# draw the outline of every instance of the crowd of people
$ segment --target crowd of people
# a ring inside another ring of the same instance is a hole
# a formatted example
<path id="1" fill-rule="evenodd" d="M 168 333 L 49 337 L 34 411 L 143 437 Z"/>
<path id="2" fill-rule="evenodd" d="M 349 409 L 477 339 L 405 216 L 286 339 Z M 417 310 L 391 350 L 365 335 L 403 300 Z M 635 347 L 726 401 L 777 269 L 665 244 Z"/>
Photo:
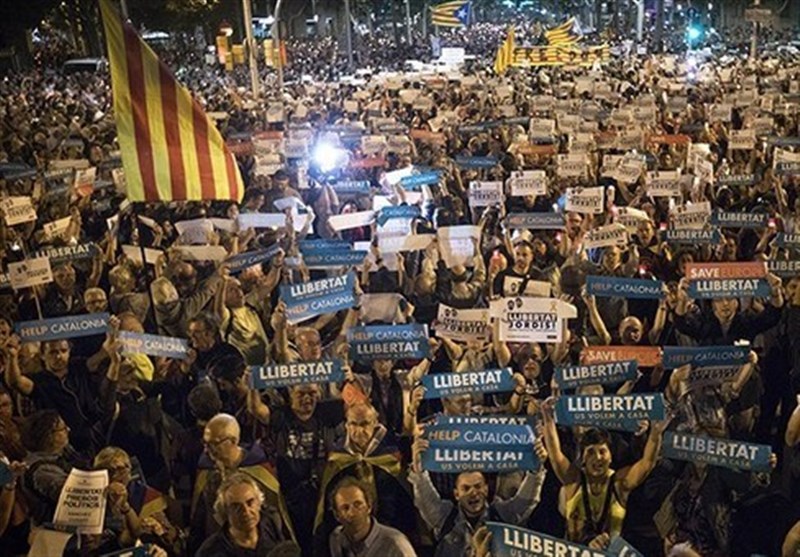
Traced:
<path id="1" fill-rule="evenodd" d="M 200 50 L 166 47 L 161 56 L 200 99 L 235 152 L 246 187 L 242 200 L 132 204 L 126 200 L 108 74 L 70 74 L 42 67 L 4 77 L 0 84 L 0 247 L 5 266 L 48 252 L 53 281 L 13 292 L 5 280 L 0 302 L 0 453 L 9 473 L 0 492 L 0 546 L 4 555 L 25 555 L 38 534 L 49 529 L 71 470 L 106 470 L 109 478 L 103 534 L 73 536 L 66 554 L 97 556 L 146 542 L 154 556 L 485 556 L 491 553 L 486 521 L 519 526 L 603 551 L 619 535 L 646 556 L 796 555 L 800 546 L 799 468 L 800 418 L 800 279 L 795 228 L 800 197 L 800 62 L 765 50 L 760 57 L 629 53 L 588 67 L 511 68 L 497 76 L 490 67 L 506 27 L 485 23 L 441 37 L 442 46 L 463 45 L 477 60 L 441 74 L 402 71 L 404 56 L 430 56 L 428 47 L 395 50 L 384 36 L 364 39 L 359 56 L 372 71 L 354 80 L 336 80 L 345 63 L 334 40 L 290 42 L 286 90 L 251 98 L 245 69 L 207 65 Z M 578 395 L 663 393 L 667 419 L 644 422 L 635 432 L 557 423 L 556 405 L 573 390 L 560 387 L 555 376 L 593 347 L 696 347 L 749 346 L 746 358 L 728 380 L 693 384 L 688 367 L 641 360 L 636 376 L 620 384 L 580 385 Z M 440 418 L 494 416 L 522 416 L 532 422 L 537 469 L 449 473 L 426 471 L 427 431 Z M 442 325 L 442 309 L 470 310 L 531 296 L 551 298 L 574 308 L 557 339 L 547 342 L 503 341 L 496 315 L 474 338 L 453 338 Z M 662 453 L 664 432 L 684 432 L 771 446 L 770 473 L 667 458 Z M 769 268 L 766 293 L 705 299 L 693 295 L 687 265 L 760 261 Z M 355 326 L 427 324 L 426 358 L 360 358 L 350 350 Z M 353 273 L 355 302 L 348 308 L 297 321 L 282 287 Z M 510 368 L 514 384 L 505 392 L 428 398 L 422 383 L 425 376 Z M 252 378 L 261 365 L 340 361 L 345 380 L 256 390 Z M 109 313 L 107 333 L 33 342 L 21 338 L 19 322 Z M 662 281 L 662 297 L 599 296 L 587 289 L 587 276 Z M 123 351 L 121 337 L 126 331 L 186 339 L 189 348 L 181 358 Z M 360 264 L 332 268 L 310 264 L 314 243 L 331 252 L 345 248 L 365 252 Z M 7 198 L 30 198 L 35 218 L 10 225 Z M 712 221 L 716 212 L 766 215 L 757 227 Z M 242 215 L 283 214 L 285 226 L 236 226 Z M 511 226 L 517 214 L 558 216 L 558 226 Z M 511 188 L 520 171 L 541 171 L 535 194 Z M 699 209 L 701 218 L 690 240 L 668 235 Z M 600 186 L 600 207 L 576 208 L 572 197 Z M 75 188 L 76 166 L 97 168 L 93 189 Z M 238 255 L 267 251 L 273 256 L 243 270 L 231 264 Z M 599 230 L 625 229 L 623 242 L 593 247 Z M 466 242 L 450 243 L 449 229 L 472 226 Z M 487 203 L 475 190 L 497 181 L 502 184 Z M 416 188 L 406 178 L 436 172 L 435 179 Z"/>

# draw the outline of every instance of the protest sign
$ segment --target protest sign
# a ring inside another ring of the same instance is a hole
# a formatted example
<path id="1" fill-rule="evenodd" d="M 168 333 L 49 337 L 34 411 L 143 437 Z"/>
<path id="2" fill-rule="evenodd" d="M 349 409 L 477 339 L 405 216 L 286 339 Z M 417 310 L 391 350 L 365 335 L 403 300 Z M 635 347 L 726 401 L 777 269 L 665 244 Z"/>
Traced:
<path id="1" fill-rule="evenodd" d="M 498 160 L 493 157 L 468 157 L 458 156 L 455 160 L 456 165 L 460 168 L 473 169 L 490 168 L 498 164 Z"/>
<path id="2" fill-rule="evenodd" d="M 100 252 L 96 244 L 90 243 L 85 243 L 72 246 L 49 247 L 41 249 L 36 252 L 36 257 L 47 257 L 50 261 L 51 265 L 55 265 L 67 262 L 90 259 Z"/>
<path id="3" fill-rule="evenodd" d="M 188 358 L 188 340 L 181 338 L 163 336 L 127 331 L 120 331 L 118 337 L 124 354 L 144 354 L 154 356 L 158 356 L 176 359 L 184 359 Z"/>
<path id="4" fill-rule="evenodd" d="M 588 346 L 582 349 L 580 356 L 580 363 L 584 365 L 617 361 L 630 360 L 637 360 L 640 367 L 652 367 L 661 363 L 661 348 L 657 346 Z"/>
<path id="5" fill-rule="evenodd" d="M 489 425 L 493 424 L 514 425 L 534 425 L 540 416 L 518 415 L 479 415 L 457 416 L 448 416 L 440 414 L 435 417 L 432 425 L 436 426 L 464 424 Z"/>
<path id="6" fill-rule="evenodd" d="M 376 221 L 377 221 L 378 225 L 384 225 L 388 220 L 399 218 L 415 218 L 420 216 L 421 212 L 420 208 L 415 205 L 400 205 L 398 206 L 389 206 L 382 208 L 378 214 Z"/>
<path id="7" fill-rule="evenodd" d="M 238 226 L 240 230 L 245 230 L 249 228 L 257 229 L 262 228 L 282 228 L 286 225 L 285 215 L 281 213 L 243 213 L 238 215 L 237 220 Z"/>
<path id="8" fill-rule="evenodd" d="M 773 274 L 782 278 L 789 278 L 800 275 L 800 260 L 793 259 L 791 260 L 768 260 L 767 265 L 768 271 Z"/>
<path id="9" fill-rule="evenodd" d="M 361 265 L 369 252 L 363 251 L 332 251 L 327 253 L 321 252 L 311 253 L 307 254 L 303 253 L 303 261 L 309 269 L 327 269 L 351 266 L 357 266 Z"/>
<path id="10" fill-rule="evenodd" d="M 433 325 L 437 337 L 460 341 L 475 340 L 487 340 L 490 332 L 488 309 L 456 309 L 440 303 L 438 307 L 437 317 Z"/>
<path id="11" fill-rule="evenodd" d="M 107 500 L 106 491 L 109 483 L 108 470 L 86 471 L 73 468 L 70 472 L 61 490 L 53 520 L 54 524 L 58 527 L 73 528 L 82 534 L 102 534 Z"/>
<path id="12" fill-rule="evenodd" d="M 370 210 L 351 213 L 345 213 L 337 215 L 332 215 L 328 217 L 328 222 L 331 228 L 335 231 L 340 231 L 369 226 L 374 219 L 375 213 L 371 210 Z"/>
<path id="13" fill-rule="evenodd" d="M 491 534 L 491 557 L 559 557 L 563 556 L 588 557 L 611 557 L 615 554 L 597 549 L 591 549 L 586 546 L 516 526 L 488 521 L 486 526 Z"/>
<path id="14" fill-rule="evenodd" d="M 576 188 L 568 188 L 566 192 L 566 199 L 565 210 L 586 214 L 599 214 L 603 212 L 604 208 L 604 189 L 601 185 L 600 187 Z"/>
<path id="15" fill-rule="evenodd" d="M 126 245 L 121 245 L 120 247 L 124 256 L 132 261 L 143 265 L 144 264 L 155 265 L 163 254 L 162 250 L 151 248 L 144 248 L 144 252 L 145 261 L 142 260 L 142 250 L 140 246 Z"/>
<path id="16" fill-rule="evenodd" d="M 719 230 L 715 228 L 706 230 L 698 229 L 670 229 L 663 231 L 663 239 L 669 243 L 691 245 L 700 244 L 712 244 L 716 245 L 720 243 L 721 239 L 721 234 Z"/>
<path id="17" fill-rule="evenodd" d="M 81 197 L 87 197 L 91 195 L 94 189 L 95 182 L 97 171 L 97 167 L 90 167 L 85 169 L 76 170 L 73 184 L 75 192 Z"/>
<path id="18" fill-rule="evenodd" d="M 749 150 L 755 148 L 756 136 L 755 130 L 749 129 L 743 130 L 731 130 L 729 133 L 729 149 L 734 150 Z"/>
<path id="19" fill-rule="evenodd" d="M 731 228 L 764 228 L 768 225 L 769 214 L 765 213 L 739 212 L 715 210 L 712 214 L 710 223 L 715 226 Z"/>
<path id="20" fill-rule="evenodd" d="M 560 300 L 550 298 L 516 297 L 491 301 L 490 311 L 491 315 L 500 321 L 499 332 L 500 340 L 507 342 L 537 342 L 552 343 L 561 341 L 563 332 L 563 319 L 573 318 L 577 316 L 577 311 L 575 307 Z"/>
<path id="21" fill-rule="evenodd" d="M 235 274 L 255 265 L 259 265 L 273 258 L 280 251 L 280 247 L 276 244 L 266 249 L 238 254 L 227 259 L 225 263 L 228 267 L 230 273 Z"/>
<path id="22" fill-rule="evenodd" d="M 0 209 L 2 209 L 5 221 L 8 226 L 12 226 L 29 222 L 37 221 L 37 214 L 33 203 L 31 197 L 27 196 L 12 196 L 0 200 Z"/>
<path id="23" fill-rule="evenodd" d="M 537 281 L 509 276 L 503 278 L 503 291 L 506 296 L 528 296 L 543 297 L 547 298 L 551 297 L 552 286 L 550 282 L 544 281 Z"/>
<path id="24" fill-rule="evenodd" d="M 662 454 L 665 458 L 694 462 L 740 470 L 755 472 L 769 472 L 771 468 L 769 461 L 772 450 L 770 446 L 728 439 L 713 438 L 705 436 L 667 431 L 664 435 Z"/>
<path id="25" fill-rule="evenodd" d="M 718 177 L 717 182 L 717 186 L 729 186 L 734 187 L 755 185 L 756 179 L 754 174 L 741 174 L 739 175 L 727 175 Z"/>
<path id="26" fill-rule="evenodd" d="M 764 262 L 740 262 L 736 263 L 687 263 L 686 276 L 690 279 L 689 288 L 689 295 L 694 298 L 716 298 L 749 296 L 766 297 L 770 295 L 771 290 L 768 283 L 764 278 L 766 274 L 766 266 Z"/>
<path id="27" fill-rule="evenodd" d="M 748 346 L 706 346 L 698 347 L 664 346 L 662 350 L 662 364 L 666 370 L 674 369 L 687 364 L 698 366 L 741 364 L 747 361 L 750 350 Z"/>
<path id="28" fill-rule="evenodd" d="M 65 217 L 44 224 L 43 227 L 44 234 L 47 239 L 52 240 L 61 237 L 65 235 L 72 221 L 72 217 Z"/>
<path id="29" fill-rule="evenodd" d="M 660 170 L 647 173 L 645 181 L 648 195 L 655 197 L 680 197 L 682 185 L 680 171 L 668 171 Z"/>
<path id="30" fill-rule="evenodd" d="M 777 247 L 797 249 L 800 248 L 800 234 L 794 233 L 788 233 L 780 232 L 775 236 L 774 242 Z"/>
<path id="31" fill-rule="evenodd" d="M 711 366 L 692 368 L 689 373 L 688 380 L 691 389 L 695 389 L 710 386 L 718 385 L 722 383 L 735 381 L 740 372 L 742 366 Z"/>
<path id="32" fill-rule="evenodd" d="M 612 224 L 591 229 L 586 234 L 582 242 L 584 249 L 591 249 L 614 246 L 622 248 L 626 246 L 629 242 L 628 230 L 624 225 L 617 223 Z"/>
<path id="33" fill-rule="evenodd" d="M 176 246 L 175 249 L 180 255 L 182 259 L 186 260 L 201 261 L 223 261 L 228 257 L 228 253 L 224 246 L 217 245 L 196 245 L 191 246 Z"/>
<path id="34" fill-rule="evenodd" d="M 561 177 L 582 177 L 586 176 L 588 166 L 587 164 L 588 160 L 585 154 L 581 153 L 575 154 L 561 154 L 557 155 L 557 175 Z M 581 188 L 573 188 L 577 189 Z"/>
<path id="35" fill-rule="evenodd" d="M 587 292 L 592 295 L 604 297 L 619 297 L 631 299 L 662 299 L 664 296 L 664 282 L 658 280 L 636 279 L 619 278 L 607 276 L 586 276 L 586 282 Z"/>
<path id="36" fill-rule="evenodd" d="M 484 472 L 495 472 L 507 470 L 537 470 L 540 465 L 533 448 L 534 436 L 529 425 L 503 424 L 437 424 L 426 428 L 425 434 L 430 446 L 422 453 L 422 463 L 423 469 L 434 472 L 447 472 L 458 473 L 470 470 L 480 470 Z"/>
<path id="37" fill-rule="evenodd" d="M 326 313 L 333 313 L 353 307 L 356 303 L 354 289 L 356 282 L 356 276 L 351 272 L 345 275 L 327 278 L 304 283 L 285 285 L 280 285 L 280 296 L 286 305 L 286 315 L 289 323 L 295 324 Z"/>
<path id="38" fill-rule="evenodd" d="M 548 139 L 555 135 L 556 121 L 552 119 L 536 118 L 531 118 L 529 125 L 529 134 L 532 139 Z"/>
<path id="39" fill-rule="evenodd" d="M 151 554 L 151 548 L 150 544 L 145 544 L 134 547 L 132 547 L 101 555 L 100 557 L 149 557 Z"/>
<path id="40" fill-rule="evenodd" d="M 675 207 L 670 213 L 672 228 L 677 229 L 701 229 L 705 228 L 710 218 L 711 212 L 711 207 L 710 202 L 706 201 L 697 203 L 684 205 Z"/>
<path id="41" fill-rule="evenodd" d="M 625 360 L 596 364 L 558 367 L 555 372 L 555 378 L 560 389 L 572 389 L 582 386 L 600 384 L 616 384 L 637 378 L 638 364 L 636 360 Z"/>
<path id="42" fill-rule="evenodd" d="M 329 382 L 338 383 L 344 380 L 344 374 L 340 359 L 306 362 L 292 362 L 285 364 L 277 364 L 261 366 L 250 366 L 251 378 L 251 387 L 260 390 L 271 388 L 277 388 L 306 383 L 325 383 Z"/>
<path id="43" fill-rule="evenodd" d="M 414 234 L 406 236 L 396 236 L 384 237 L 379 234 L 378 243 L 381 254 L 392 254 L 405 251 L 420 251 L 426 249 L 429 244 L 437 237 L 432 234 Z"/>
<path id="44" fill-rule="evenodd" d="M 446 265 L 451 268 L 457 265 L 461 265 L 472 267 L 475 254 L 475 248 L 479 244 L 481 233 L 480 227 L 469 225 L 460 225 L 458 226 L 452 226 L 442 227 L 437 230 L 437 237 L 440 254 Z"/>
<path id="45" fill-rule="evenodd" d="M 513 172 L 506 182 L 511 196 L 519 197 L 524 196 L 546 195 L 547 191 L 547 183 L 546 172 L 543 170 L 527 170 L 519 172 Z"/>
<path id="46" fill-rule="evenodd" d="M 8 277 L 10 284 L 15 290 L 50 283 L 53 279 L 50 261 L 47 257 L 37 257 L 17 262 L 8 264 Z"/>
<path id="47" fill-rule="evenodd" d="M 637 550 L 620 536 L 614 536 L 607 549 L 607 552 L 618 557 L 645 557 L 644 554 Z"/>
<path id="48" fill-rule="evenodd" d="M 641 420 L 663 420 L 665 416 L 665 402 L 662 393 L 648 393 L 628 395 L 572 395 L 562 396 L 557 399 L 555 407 L 556 420 L 561 426 L 586 425 L 609 429 L 625 431 L 638 431 Z"/>
<path id="49" fill-rule="evenodd" d="M 469 185 L 469 204 L 471 208 L 484 207 L 488 207 L 502 204 L 504 200 L 503 187 L 503 182 L 499 181 L 472 181 Z"/>
<path id="50" fill-rule="evenodd" d="M 630 234 L 636 234 L 640 223 L 644 222 L 648 222 L 651 220 L 649 214 L 642 210 L 630 207 L 617 207 L 615 213 L 613 222 L 622 224 Z"/>
<path id="51" fill-rule="evenodd" d="M 555 213 L 543 212 L 541 213 L 523 213 L 509 214 L 506 218 L 506 226 L 512 229 L 521 229 L 542 230 L 561 229 L 565 227 L 564 215 L 561 213 Z"/>
<path id="52" fill-rule="evenodd" d="M 431 185 L 439 183 L 442 175 L 441 171 L 428 171 L 409 175 L 408 175 L 401 178 L 399 183 L 404 189 L 414 191 L 419 191 L 423 185 Z"/>
<path id="53" fill-rule="evenodd" d="M 15 324 L 15 330 L 23 342 L 42 341 L 106 334 L 109 318 L 109 313 L 94 313 L 72 316 L 19 322 Z"/>
<path id="54" fill-rule="evenodd" d="M 332 251 L 348 251 L 352 249 L 351 245 L 347 240 L 333 239 L 328 239 L 317 238 L 313 239 L 300 240 L 299 245 L 300 251 L 305 255 L 315 253 L 324 253 Z"/>
<path id="55" fill-rule="evenodd" d="M 510 368 L 463 372 L 429 373 L 422 378 L 422 384 L 425 389 L 424 399 L 428 399 L 449 397 L 461 394 L 507 392 L 513 390 L 515 384 L 512 378 L 512 373 Z"/>
<path id="56" fill-rule="evenodd" d="M 380 359 L 413 359 L 426 358 L 430 356 L 430 347 L 428 343 L 428 331 L 426 325 L 418 324 L 409 324 L 407 325 L 395 325 L 363 326 L 351 328 L 347 334 L 351 358 L 357 361 L 370 361 Z"/>

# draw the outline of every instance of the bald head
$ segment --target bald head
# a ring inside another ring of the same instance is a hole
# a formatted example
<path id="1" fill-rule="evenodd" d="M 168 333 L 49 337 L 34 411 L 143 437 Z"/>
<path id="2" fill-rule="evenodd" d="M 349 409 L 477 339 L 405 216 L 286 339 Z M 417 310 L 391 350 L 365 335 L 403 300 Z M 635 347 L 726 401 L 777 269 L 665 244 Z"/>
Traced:
<path id="1" fill-rule="evenodd" d="M 240 441 L 241 429 L 235 417 L 228 414 L 222 413 L 216 415 L 208 421 L 205 427 L 205 432 L 214 438 L 218 439 L 223 438 L 234 438 L 236 445 Z"/>

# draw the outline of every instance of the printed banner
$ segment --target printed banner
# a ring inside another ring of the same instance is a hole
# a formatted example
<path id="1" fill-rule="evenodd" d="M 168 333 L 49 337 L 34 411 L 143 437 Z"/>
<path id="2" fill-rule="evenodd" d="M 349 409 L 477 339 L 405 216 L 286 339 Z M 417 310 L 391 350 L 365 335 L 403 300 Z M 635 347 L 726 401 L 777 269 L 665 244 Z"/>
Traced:
<path id="1" fill-rule="evenodd" d="M 76 529 L 80 534 L 101 534 L 103 530 L 107 498 L 105 493 L 109 483 L 108 470 L 86 471 L 73 468 L 70 472 L 61 490 L 58 501 L 53 521 L 56 526 Z"/>
<path id="2" fill-rule="evenodd" d="M 444 398 L 462 394 L 506 392 L 514 390 L 515 383 L 512 378 L 512 372 L 509 368 L 467 372 L 430 373 L 422 377 L 421 383 L 425 388 L 424 399 Z"/>
<path id="3" fill-rule="evenodd" d="M 441 171 L 430 171 L 417 174 L 414 174 L 401 178 L 400 185 L 405 189 L 415 191 L 420 191 L 421 186 L 437 184 L 441 178 Z"/>
<path id="4" fill-rule="evenodd" d="M 586 234 L 582 242 L 584 249 L 592 249 L 615 246 L 622 248 L 628 245 L 629 241 L 628 231 L 624 224 L 616 223 L 591 229 Z"/>
<path id="5" fill-rule="evenodd" d="M 274 245 L 260 251 L 242 253 L 228 258 L 225 262 L 232 274 L 240 272 L 255 265 L 258 265 L 273 258 L 279 252 L 280 248 L 278 245 Z"/>
<path id="6" fill-rule="evenodd" d="M 328 253 L 319 252 L 307 254 L 303 254 L 303 261 L 309 269 L 320 269 L 333 268 L 362 265 L 369 252 L 364 251 L 333 251 Z"/>
<path id="7" fill-rule="evenodd" d="M 474 181 L 469 183 L 469 190 L 468 194 L 470 207 L 488 207 L 502 204 L 504 200 L 503 185 L 502 181 Z"/>
<path id="8" fill-rule="evenodd" d="M 557 175 L 561 177 L 582 177 L 586 176 L 588 167 L 587 162 L 587 155 L 580 153 L 562 154 L 557 155 Z M 570 188 L 573 190 L 580 190 L 584 188 Z M 587 212 L 585 211 L 579 211 L 572 209 L 578 212 Z M 569 200 L 569 192 L 568 197 Z"/>
<path id="9" fill-rule="evenodd" d="M 712 213 L 710 224 L 722 227 L 733 228 L 765 228 L 768 224 L 769 218 L 769 214 L 765 213 L 756 213 L 723 211 L 717 210 Z"/>
<path id="10" fill-rule="evenodd" d="M 703 202 L 697 203 L 690 205 L 684 205 L 675 207 L 670 214 L 673 229 L 689 229 L 700 230 L 705 228 L 710 218 L 711 212 L 710 202 Z"/>
<path id="11" fill-rule="evenodd" d="M 20 338 L 24 342 L 43 341 L 105 334 L 108 329 L 109 313 L 95 313 L 89 314 L 20 322 L 15 324 L 15 329 Z"/>
<path id="12" fill-rule="evenodd" d="M 370 210 L 351 213 L 347 213 L 336 215 L 332 215 L 328 217 L 328 223 L 334 231 L 340 231 L 363 227 L 369 226 L 373 222 L 375 215 L 374 211 Z"/>
<path id="13" fill-rule="evenodd" d="M 391 219 L 402 218 L 406 219 L 419 217 L 421 213 L 420 208 L 415 205 L 400 205 L 398 206 L 388 206 L 381 209 L 376 219 L 379 226 L 382 226 Z"/>
<path id="14" fill-rule="evenodd" d="M 742 346 L 707 346 L 699 347 L 666 346 L 662 348 L 662 362 L 664 369 L 668 370 L 677 368 L 684 365 L 702 366 L 740 364 L 746 362 L 750 351 L 750 347 Z"/>
<path id="15" fill-rule="evenodd" d="M 350 251 L 352 248 L 351 243 L 345 240 L 331 239 L 311 239 L 307 240 L 301 240 L 299 243 L 299 249 L 304 255 L 307 254 L 334 251 Z"/>
<path id="16" fill-rule="evenodd" d="M 747 296 L 768 297 L 771 291 L 768 282 L 762 277 L 766 276 L 766 266 L 764 262 L 743 262 L 739 263 L 693 263 L 687 264 L 686 275 L 690 280 L 689 289 L 689 295 L 694 298 L 710 299 L 717 298 Z"/>
<path id="17" fill-rule="evenodd" d="M 575 307 L 553 298 L 515 297 L 492 301 L 490 311 L 492 316 L 500 320 L 499 332 L 500 340 L 507 342 L 532 342 L 555 343 L 561 342 L 563 333 L 562 319 L 576 317 L 576 311 Z"/>
<path id="18" fill-rule="evenodd" d="M 367 180 L 362 180 L 358 181 L 343 181 L 335 183 L 333 186 L 334 191 L 339 195 L 368 195 L 370 192 L 370 182 Z"/>
<path id="19" fill-rule="evenodd" d="M 100 252 L 96 244 L 92 243 L 86 243 L 73 246 L 50 247 L 41 249 L 35 253 L 37 257 L 47 257 L 50 261 L 51 265 L 56 265 L 67 262 L 90 259 Z"/>
<path id="20" fill-rule="evenodd" d="M 306 383 L 338 383 L 344 380 L 344 373 L 339 359 L 308 362 L 294 362 L 286 364 L 278 364 L 262 366 L 250 366 L 251 378 L 251 387 L 260 390 L 271 388 L 277 388 Z"/>
<path id="21" fill-rule="evenodd" d="M 585 385 L 608 384 L 617 384 L 637 378 L 638 363 L 635 359 L 597 364 L 557 367 L 555 375 L 556 381 L 561 389 L 574 389 Z"/>
<path id="22" fill-rule="evenodd" d="M 188 358 L 188 340 L 181 338 L 171 337 L 125 331 L 120 331 L 118 337 L 121 344 L 123 353 L 132 354 L 144 354 L 152 356 L 158 356 L 176 359 L 184 359 Z"/>
<path id="23" fill-rule="evenodd" d="M 586 282 L 587 292 L 593 295 L 603 297 L 619 297 L 631 299 L 660 299 L 664 298 L 664 282 L 656 280 L 620 278 L 603 276 L 586 276 Z"/>
<path id="24" fill-rule="evenodd" d="M 768 260 L 767 265 L 768 271 L 782 278 L 791 278 L 800 275 L 800 260 L 796 260 Z"/>
<path id="25" fill-rule="evenodd" d="M 455 162 L 459 168 L 468 169 L 474 169 L 491 168 L 498 164 L 498 160 L 493 157 L 469 157 L 457 156 Z"/>
<path id="26" fill-rule="evenodd" d="M 523 213 L 509 214 L 506 218 L 506 225 L 511 229 L 520 229 L 543 230 L 562 229 L 566 226 L 563 213 L 552 213 L 544 212 L 542 213 Z"/>
<path id="27" fill-rule="evenodd" d="M 800 248 L 800 234 L 795 233 L 791 234 L 782 232 L 779 232 L 776 236 L 774 242 L 777 247 L 786 248 L 791 248 L 796 249 Z"/>
<path id="28" fill-rule="evenodd" d="M 547 194 L 547 183 L 546 172 L 543 170 L 527 170 L 520 172 L 514 172 L 507 180 L 510 195 L 519 197 L 524 196 L 535 196 Z"/>
<path id="29" fill-rule="evenodd" d="M 700 244 L 719 244 L 721 241 L 721 232 L 717 229 L 700 230 L 698 229 L 669 229 L 663 232 L 663 236 L 664 240 L 670 243 L 691 245 Z"/>
<path id="30" fill-rule="evenodd" d="M 587 214 L 599 214 L 603 212 L 604 206 L 604 189 L 601 185 L 600 187 L 578 188 L 568 188 L 566 192 L 566 203 L 565 207 L 566 211 L 570 211 Z"/>
<path id="31" fill-rule="evenodd" d="M 50 261 L 47 257 L 38 257 L 36 258 L 26 259 L 22 261 L 8 264 L 8 277 L 10 284 L 15 290 L 50 283 L 53 279 Z"/>
<path id="32" fill-rule="evenodd" d="M 695 389 L 707 386 L 718 385 L 722 383 L 734 381 L 739 374 L 742 366 L 711 366 L 694 368 L 689 371 L 688 381 L 691 389 Z"/>
<path id="33" fill-rule="evenodd" d="M 540 417 L 527 415 L 480 415 L 458 416 L 449 416 L 438 414 L 432 423 L 433 427 L 464 424 L 483 425 L 489 424 L 493 425 L 497 424 L 502 425 L 526 425 L 533 426 Z"/>
<path id="34" fill-rule="evenodd" d="M 460 473 L 466 471 L 478 470 L 484 472 L 495 472 L 525 470 L 537 470 L 539 466 L 538 459 L 530 446 L 500 445 L 478 445 L 466 447 L 452 447 L 433 441 L 422 454 L 422 467 L 426 470 L 439 473 Z"/>
<path id="35" fill-rule="evenodd" d="M 491 534 L 491 557 L 613 557 L 614 554 L 604 551 L 591 549 L 586 546 L 508 524 L 487 521 L 486 526 Z"/>
<path id="36" fill-rule="evenodd" d="M 322 279 L 305 283 L 280 286 L 280 296 L 286 305 L 286 314 L 288 322 L 292 324 L 299 323 L 319 315 L 336 312 L 353 307 L 356 303 L 354 291 L 356 276 L 351 272 L 346 275 Z"/>
<path id="37" fill-rule="evenodd" d="M 460 341 L 477 340 L 488 340 L 491 329 L 489 323 L 489 309 L 456 309 L 440 303 L 438 309 L 437 317 L 433 325 L 437 337 Z"/>
<path id="38" fill-rule="evenodd" d="M 665 419 L 665 402 L 662 393 L 648 393 L 629 395 L 572 395 L 562 396 L 557 399 L 555 407 L 556 421 L 563 426 L 584 425 L 623 431 L 638 431 L 642 420 L 656 421 Z"/>
<path id="39" fill-rule="evenodd" d="M 720 176 L 717 180 L 717 187 L 726 186 L 731 186 L 735 187 L 755 185 L 756 179 L 754 174 L 744 174 L 742 175 L 736 175 Z"/>
<path id="40" fill-rule="evenodd" d="M 0 207 L 3 211 L 5 221 L 8 226 L 13 226 L 19 224 L 36 221 L 38 217 L 30 196 L 13 196 L 0 200 Z"/>
<path id="41" fill-rule="evenodd" d="M 772 451 L 770 446 L 750 443 L 728 439 L 722 439 L 690 434 L 667 431 L 664 435 L 662 451 L 663 457 L 678 460 L 694 462 L 740 470 L 755 472 L 767 472 L 771 470 L 769 459 Z"/>
<path id="42" fill-rule="evenodd" d="M 661 348 L 657 346 L 588 346 L 582 349 L 580 356 L 580 360 L 581 364 L 585 365 L 627 360 L 637 360 L 640 367 L 653 367 L 661 363 Z"/>
<path id="43" fill-rule="evenodd" d="M 620 536 L 615 536 L 611 541 L 607 549 L 607 552 L 618 557 L 645 557 L 644 554 L 637 550 Z"/>
<path id="44" fill-rule="evenodd" d="M 430 356 L 430 347 L 428 343 L 428 331 L 426 325 L 418 324 L 399 325 L 362 326 L 351 328 L 347 334 L 351 358 L 356 361 L 369 361 L 381 359 L 415 359 L 426 358 Z"/>

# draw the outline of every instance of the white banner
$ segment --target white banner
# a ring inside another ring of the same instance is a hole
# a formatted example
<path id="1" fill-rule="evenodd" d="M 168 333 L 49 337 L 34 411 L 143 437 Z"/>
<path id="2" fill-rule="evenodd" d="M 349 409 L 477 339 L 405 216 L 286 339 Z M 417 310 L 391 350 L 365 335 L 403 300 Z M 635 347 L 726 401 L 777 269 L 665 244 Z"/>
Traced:
<path id="1" fill-rule="evenodd" d="M 499 181 L 474 181 L 469 183 L 469 204 L 471 208 L 484 207 L 488 207 L 504 203 L 503 186 L 503 182 Z"/>
<path id="2" fill-rule="evenodd" d="M 333 215 L 328 218 L 328 223 L 333 230 L 338 231 L 352 229 L 370 225 L 374 219 L 375 215 L 374 211 L 368 210 L 359 212 L 336 215 Z"/>
<path id="3" fill-rule="evenodd" d="M 522 297 L 496 299 L 490 303 L 490 312 L 492 317 L 500 320 L 499 331 L 500 340 L 507 342 L 532 342 L 555 343 L 562 341 L 563 331 L 563 325 L 562 320 L 577 317 L 577 308 L 558 299 L 548 298 Z"/>
<path id="4" fill-rule="evenodd" d="M 50 283 L 53 279 L 49 257 L 39 257 L 24 260 L 19 262 L 8 264 L 8 279 L 12 287 L 17 290 L 23 288 Z"/>
<path id="5" fill-rule="evenodd" d="M 0 200 L 0 207 L 3 211 L 5 220 L 8 226 L 12 226 L 37 220 L 37 214 L 30 196 L 15 196 Z"/>
<path id="6" fill-rule="evenodd" d="M 704 229 L 709 220 L 711 215 L 711 207 L 710 202 L 706 201 L 698 203 L 675 207 L 670 214 L 673 229 L 697 230 Z"/>
<path id="7" fill-rule="evenodd" d="M 439 304 L 437 318 L 433 325 L 437 337 L 460 341 L 477 340 L 487 340 L 490 338 L 489 309 L 460 309 L 452 308 L 444 304 Z"/>
<path id="8" fill-rule="evenodd" d="M 628 232 L 626 226 L 620 223 L 614 223 L 609 225 L 591 229 L 585 236 L 583 242 L 584 249 L 590 249 L 613 246 L 622 247 L 626 246 L 629 241 Z"/>
<path id="9" fill-rule="evenodd" d="M 53 521 L 56 526 L 72 528 L 76 528 L 79 533 L 86 534 L 101 534 L 103 530 L 107 498 L 106 491 L 109 484 L 108 470 L 86 471 L 73 468 L 66 480 L 60 493 Z"/>
<path id="10" fill-rule="evenodd" d="M 604 206 L 604 189 L 601 185 L 597 187 L 581 188 L 568 188 L 566 192 L 566 199 L 565 210 L 585 214 L 599 214 L 603 212 Z"/>
<path id="11" fill-rule="evenodd" d="M 546 171 L 542 170 L 528 170 L 514 172 L 507 180 L 510 195 L 516 197 L 529 196 L 546 195 L 547 191 L 547 182 Z"/>

